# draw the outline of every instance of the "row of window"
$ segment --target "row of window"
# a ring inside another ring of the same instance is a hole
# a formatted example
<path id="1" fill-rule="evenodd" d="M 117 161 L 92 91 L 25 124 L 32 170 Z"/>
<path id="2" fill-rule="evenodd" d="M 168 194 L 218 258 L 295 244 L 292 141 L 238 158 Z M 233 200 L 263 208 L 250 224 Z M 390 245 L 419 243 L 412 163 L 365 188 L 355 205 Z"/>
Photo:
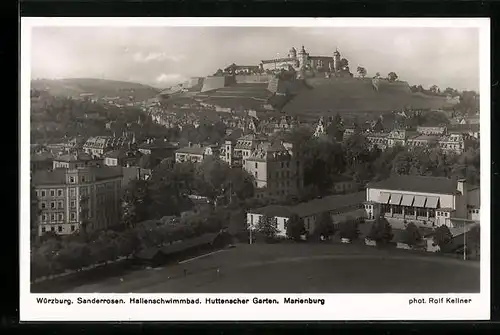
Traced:
<path id="1" fill-rule="evenodd" d="M 479 214 L 479 209 L 473 209 L 468 211 L 470 212 L 468 213 L 473 214 Z"/>
<path id="2" fill-rule="evenodd" d="M 448 212 L 437 212 L 437 216 L 441 216 L 448 217 L 450 216 L 450 213 Z"/>
<path id="3" fill-rule="evenodd" d="M 64 221 L 64 213 L 54 213 L 50 214 L 42 214 L 40 218 L 41 220 L 41 222 L 57 222 Z M 70 219 L 71 221 L 75 221 L 76 219 L 76 212 L 71 212 L 70 215 Z M 50 221 L 49 219 L 50 217 Z"/>
<path id="4" fill-rule="evenodd" d="M 62 189 L 55 189 L 45 190 L 41 189 L 43 190 L 35 190 L 35 192 L 36 196 L 42 198 L 47 197 L 48 194 L 51 197 L 56 197 L 56 193 L 58 198 L 64 196 L 64 190 Z M 88 195 L 89 192 L 88 187 L 80 187 L 80 194 L 83 195 Z M 75 197 L 76 195 L 76 188 L 71 188 L 69 189 L 70 197 Z M 109 188 L 113 187 L 112 186 L 111 182 L 108 187 Z"/>
<path id="5" fill-rule="evenodd" d="M 64 209 L 64 201 L 52 201 L 51 200 L 49 209 Z M 47 202 L 43 201 L 41 201 L 40 204 L 40 208 L 43 209 L 47 209 Z M 76 208 L 76 202 L 75 200 L 71 200 L 70 203 L 70 208 Z"/>
<path id="6" fill-rule="evenodd" d="M 46 227 L 42 226 L 41 229 L 42 233 L 44 233 L 48 231 Z M 58 232 L 62 232 L 63 231 L 63 227 L 61 226 L 57 226 L 57 230 Z M 74 232 L 76 229 L 75 225 L 71 225 L 71 232 Z M 51 232 L 55 232 L 56 231 L 54 226 L 51 226 L 50 229 Z"/>

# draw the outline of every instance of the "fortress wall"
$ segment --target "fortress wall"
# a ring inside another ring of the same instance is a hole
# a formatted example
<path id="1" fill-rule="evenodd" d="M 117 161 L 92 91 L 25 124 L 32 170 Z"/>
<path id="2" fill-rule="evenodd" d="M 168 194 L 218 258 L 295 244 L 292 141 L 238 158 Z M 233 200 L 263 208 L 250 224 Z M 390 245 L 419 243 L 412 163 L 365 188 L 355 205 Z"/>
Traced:
<path id="1" fill-rule="evenodd" d="M 203 82 L 203 86 L 200 92 L 204 92 L 218 89 L 229 86 L 235 82 L 234 77 L 228 76 L 210 76 L 205 78 Z"/>
<path id="2" fill-rule="evenodd" d="M 267 83 L 271 81 L 274 77 L 275 76 L 269 75 L 236 75 L 235 78 L 235 82 L 238 83 Z"/>

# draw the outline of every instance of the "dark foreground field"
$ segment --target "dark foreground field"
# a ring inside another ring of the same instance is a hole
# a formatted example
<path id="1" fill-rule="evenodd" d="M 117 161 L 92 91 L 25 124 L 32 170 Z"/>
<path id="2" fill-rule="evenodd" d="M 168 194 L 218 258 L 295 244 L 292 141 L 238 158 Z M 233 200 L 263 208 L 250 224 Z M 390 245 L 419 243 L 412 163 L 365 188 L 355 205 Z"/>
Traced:
<path id="1" fill-rule="evenodd" d="M 422 254 L 399 250 L 381 250 L 359 245 L 261 244 L 259 245 L 241 245 L 181 264 L 160 268 L 139 270 L 91 284 L 83 285 L 65 291 L 69 293 L 311 293 L 470 293 L 479 292 L 479 263 L 459 260 L 435 255 Z"/>

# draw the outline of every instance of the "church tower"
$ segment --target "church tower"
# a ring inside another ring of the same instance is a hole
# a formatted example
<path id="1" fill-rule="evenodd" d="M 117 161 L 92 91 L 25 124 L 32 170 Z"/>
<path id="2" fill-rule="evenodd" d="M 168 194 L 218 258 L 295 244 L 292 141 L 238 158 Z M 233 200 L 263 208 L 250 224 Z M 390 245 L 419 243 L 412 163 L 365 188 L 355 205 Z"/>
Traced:
<path id="1" fill-rule="evenodd" d="M 297 57 L 297 52 L 295 48 L 293 47 L 292 47 L 289 52 L 289 58 L 296 59 Z"/>

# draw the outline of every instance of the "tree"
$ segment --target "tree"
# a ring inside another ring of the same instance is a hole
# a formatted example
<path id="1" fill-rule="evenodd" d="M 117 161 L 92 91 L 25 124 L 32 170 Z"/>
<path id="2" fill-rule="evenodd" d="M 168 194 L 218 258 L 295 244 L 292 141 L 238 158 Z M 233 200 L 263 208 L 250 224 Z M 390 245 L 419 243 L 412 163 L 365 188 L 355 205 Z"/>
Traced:
<path id="1" fill-rule="evenodd" d="M 268 240 L 272 240 L 273 239 L 277 236 L 278 230 L 276 220 L 274 217 L 270 217 L 264 215 L 259 218 L 257 225 L 257 231 L 265 236 Z"/>
<path id="2" fill-rule="evenodd" d="M 306 231 L 303 220 L 298 215 L 294 214 L 287 220 L 286 225 L 286 234 L 288 238 L 297 241 L 301 240 L 301 236 L 307 233 L 306 232 Z"/>
<path id="3" fill-rule="evenodd" d="M 413 247 L 414 246 L 415 246 L 421 241 L 422 237 L 420 231 L 417 226 L 413 223 L 410 223 L 406 226 L 405 231 L 405 235 L 404 233 L 405 238 L 404 242 L 408 245 Z"/>
<path id="4" fill-rule="evenodd" d="M 467 251 L 477 258 L 480 254 L 480 227 L 481 226 L 477 225 L 473 227 L 466 233 L 467 243 L 468 250 Z"/>
<path id="5" fill-rule="evenodd" d="M 144 169 L 150 169 L 152 166 L 151 159 L 151 155 L 149 155 L 145 154 L 147 155 L 142 155 L 138 162 L 138 166 Z"/>
<path id="6" fill-rule="evenodd" d="M 358 223 L 355 219 L 348 217 L 345 221 L 340 223 L 339 228 L 339 234 L 341 238 L 343 238 L 351 240 L 351 241 L 357 239 L 360 233 L 359 230 Z"/>
<path id="7" fill-rule="evenodd" d="M 390 82 L 395 82 L 398 78 L 397 74 L 394 72 L 389 72 L 388 75 L 388 77 L 387 77 Z"/>
<path id="8" fill-rule="evenodd" d="M 334 235 L 336 231 L 330 214 L 329 212 L 324 212 L 319 215 L 319 216 L 316 222 L 314 231 L 314 235 L 321 238 L 321 237 L 328 238 Z"/>
<path id="9" fill-rule="evenodd" d="M 143 180 L 133 180 L 127 187 L 122 198 L 123 220 L 124 225 L 130 228 L 135 227 L 136 224 L 147 219 L 149 215 L 148 207 L 151 205 L 151 199 L 149 194 L 148 183 Z"/>
<path id="10" fill-rule="evenodd" d="M 365 77 L 367 74 L 367 72 L 365 68 L 360 66 L 358 66 L 357 69 L 357 73 L 358 73 L 360 77 L 365 78 Z"/>
<path id="11" fill-rule="evenodd" d="M 437 85 L 433 85 L 429 88 L 429 92 L 434 93 L 432 94 L 437 94 L 439 90 L 439 87 Z"/>
<path id="12" fill-rule="evenodd" d="M 383 123 L 381 118 L 378 118 L 376 121 L 376 122 L 372 128 L 373 131 L 376 132 L 383 132 L 384 130 L 384 128 Z"/>
<path id="13" fill-rule="evenodd" d="M 444 248 L 448 245 L 449 245 L 453 238 L 453 236 L 451 232 L 447 226 L 443 225 L 435 229 L 434 234 L 433 240 L 434 244 L 440 247 L 440 251 L 444 251 Z"/>
<path id="14" fill-rule="evenodd" d="M 224 73 L 222 69 L 218 69 L 214 74 L 214 76 L 223 76 Z"/>
<path id="15" fill-rule="evenodd" d="M 392 228 L 388 220 L 381 216 L 373 223 L 373 224 L 369 233 L 367 237 L 372 240 L 376 241 L 378 245 L 379 244 L 386 244 L 391 241 L 393 237 Z"/>

